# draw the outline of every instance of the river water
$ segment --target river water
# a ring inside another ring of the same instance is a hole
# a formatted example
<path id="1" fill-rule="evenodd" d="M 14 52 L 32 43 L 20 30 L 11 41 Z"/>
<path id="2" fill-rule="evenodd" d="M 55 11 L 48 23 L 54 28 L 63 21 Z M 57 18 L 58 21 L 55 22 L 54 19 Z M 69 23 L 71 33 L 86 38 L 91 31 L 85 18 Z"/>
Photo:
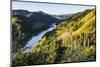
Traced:
<path id="1" fill-rule="evenodd" d="M 41 41 L 41 39 L 47 32 L 52 31 L 56 28 L 56 24 L 55 23 L 51 25 L 51 27 L 44 31 L 43 31 L 36 36 L 34 36 L 28 41 L 26 45 L 23 49 L 25 51 L 31 51 L 33 47 L 37 44 L 40 39 Z"/>

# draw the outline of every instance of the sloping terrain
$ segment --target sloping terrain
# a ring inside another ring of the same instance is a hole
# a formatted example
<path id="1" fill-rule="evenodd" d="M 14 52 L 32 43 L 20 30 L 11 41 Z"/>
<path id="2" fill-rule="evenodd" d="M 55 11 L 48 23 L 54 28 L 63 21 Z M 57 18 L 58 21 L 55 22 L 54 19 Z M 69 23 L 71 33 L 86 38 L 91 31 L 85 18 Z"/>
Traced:
<path id="1" fill-rule="evenodd" d="M 61 63 L 71 62 L 88 61 L 95 61 L 96 59 L 96 26 L 95 9 L 90 9 L 92 10 L 86 10 L 82 12 L 77 12 L 79 13 L 74 14 L 70 17 L 58 24 L 56 29 L 52 31 L 47 33 L 39 42 L 35 47 L 34 46 L 32 52 L 28 52 L 22 53 L 24 52 L 18 53 L 18 54 L 13 60 L 13 65 L 27 65 L 40 64 L 44 64 Z"/>
<path id="2" fill-rule="evenodd" d="M 45 12 L 31 12 L 24 10 L 13 10 L 12 18 L 11 22 L 12 28 L 12 52 L 15 53 L 20 51 L 21 49 L 22 48 L 26 45 L 27 41 L 34 35 L 36 35 L 42 31 L 48 29 L 53 23 L 57 23 L 59 20 L 49 15 L 44 13 Z"/>

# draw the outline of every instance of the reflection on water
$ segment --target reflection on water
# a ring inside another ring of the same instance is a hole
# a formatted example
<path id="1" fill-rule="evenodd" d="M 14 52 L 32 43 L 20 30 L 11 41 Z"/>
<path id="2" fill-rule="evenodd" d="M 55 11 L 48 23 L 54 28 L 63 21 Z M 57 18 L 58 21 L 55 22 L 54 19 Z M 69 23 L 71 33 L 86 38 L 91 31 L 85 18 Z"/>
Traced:
<path id="1" fill-rule="evenodd" d="M 52 26 L 46 30 L 42 32 L 36 36 L 34 36 L 30 39 L 32 40 L 29 40 L 29 41 L 24 48 L 24 51 L 29 50 L 27 51 L 31 51 L 32 47 L 37 44 L 40 39 L 41 41 L 41 39 L 46 33 L 55 29 L 56 28 L 56 24 L 52 24 Z"/>

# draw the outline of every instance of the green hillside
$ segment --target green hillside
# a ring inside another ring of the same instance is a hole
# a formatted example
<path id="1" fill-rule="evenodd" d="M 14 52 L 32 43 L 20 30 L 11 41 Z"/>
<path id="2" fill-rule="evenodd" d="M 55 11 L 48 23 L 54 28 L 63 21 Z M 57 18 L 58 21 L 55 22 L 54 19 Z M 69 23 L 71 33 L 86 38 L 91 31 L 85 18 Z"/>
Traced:
<path id="1" fill-rule="evenodd" d="M 45 13 L 40 11 L 41 12 L 29 12 L 25 10 L 15 10 L 12 14 L 12 18 L 11 22 L 12 28 L 12 52 L 15 53 L 16 53 L 22 50 L 20 49 L 23 48 L 29 40 L 34 34 L 34 36 L 40 33 L 40 32 L 45 30 L 49 28 L 52 24 L 53 23 L 57 23 L 59 20 Z"/>
<path id="2" fill-rule="evenodd" d="M 18 53 L 16 57 L 13 60 L 13 65 L 29 65 L 38 64 L 59 63 L 71 62 L 86 61 L 95 61 L 96 59 L 96 22 L 95 13 L 95 9 L 90 9 L 92 10 L 86 10 L 82 12 L 77 12 L 79 13 L 74 14 L 70 17 L 58 24 L 56 29 L 50 32 L 46 33 L 46 34 L 38 43 L 35 47 L 34 46 L 32 52 L 24 52 L 24 53 L 22 52 Z"/>

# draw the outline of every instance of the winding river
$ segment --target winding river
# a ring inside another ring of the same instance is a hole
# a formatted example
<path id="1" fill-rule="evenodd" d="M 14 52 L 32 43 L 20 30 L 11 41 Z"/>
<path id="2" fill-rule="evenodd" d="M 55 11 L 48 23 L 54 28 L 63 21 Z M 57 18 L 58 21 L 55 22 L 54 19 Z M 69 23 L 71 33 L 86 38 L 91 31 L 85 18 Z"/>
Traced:
<path id="1" fill-rule="evenodd" d="M 43 31 L 36 36 L 34 36 L 28 41 L 26 45 L 23 49 L 25 51 L 31 51 L 33 47 L 37 44 L 40 39 L 41 41 L 41 39 L 47 32 L 52 31 L 56 28 L 56 24 L 55 23 L 51 25 L 51 27 L 44 31 Z"/>

